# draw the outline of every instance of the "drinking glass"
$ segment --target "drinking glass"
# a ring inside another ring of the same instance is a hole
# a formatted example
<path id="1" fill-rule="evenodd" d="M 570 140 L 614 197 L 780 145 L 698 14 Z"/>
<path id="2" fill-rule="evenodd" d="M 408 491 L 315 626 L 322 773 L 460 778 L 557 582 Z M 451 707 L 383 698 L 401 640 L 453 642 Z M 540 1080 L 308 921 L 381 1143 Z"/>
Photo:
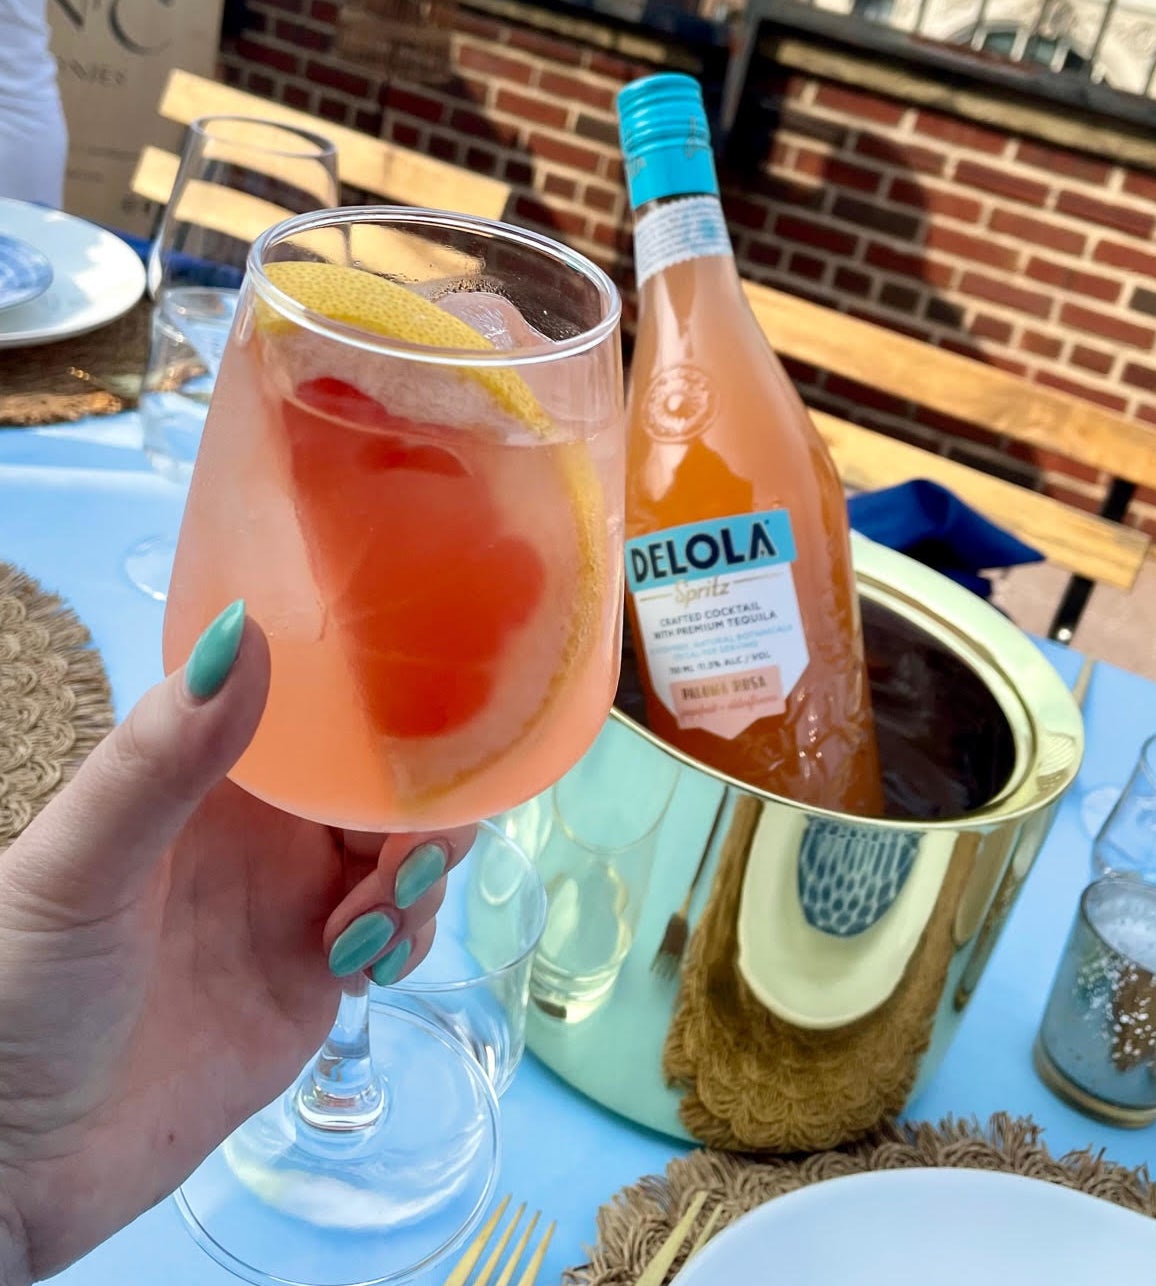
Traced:
<path id="1" fill-rule="evenodd" d="M 1147 739 L 1141 750 L 1129 782 L 1114 804 L 1095 839 L 1093 849 L 1093 869 L 1097 876 L 1112 874 L 1132 874 L 1156 884 L 1156 736 Z"/>
<path id="2" fill-rule="evenodd" d="M 1102 877 L 1085 889 L 1056 973 L 1034 1049 L 1035 1066 L 1043 1082 L 1064 1101 L 1092 1116 L 1118 1126 L 1141 1127 L 1156 1121 L 1156 887 L 1132 875 Z"/>
<path id="3" fill-rule="evenodd" d="M 530 997 L 547 1015 L 578 1022 L 593 1013 L 609 996 L 631 946 L 649 881 L 660 829 L 678 781 L 679 769 L 674 758 L 636 737 L 624 724 L 608 720 L 588 754 L 552 788 L 550 827 L 535 859 L 548 895 L 547 922 L 531 968 Z"/>
<path id="4" fill-rule="evenodd" d="M 623 419 L 618 296 L 607 276 L 577 253 L 527 231 L 443 212 L 367 206 L 295 217 L 262 235 L 253 246 L 190 487 L 165 617 L 165 666 L 179 666 L 207 621 L 240 596 L 269 638 L 273 676 L 260 727 L 230 776 L 258 798 L 318 822 L 355 831 L 435 831 L 512 809 L 566 772 L 593 742 L 612 704 L 621 652 Z M 437 1024 L 398 1009 L 378 1010 L 371 1034 L 367 977 L 346 978 L 336 1025 L 324 1048 L 285 1095 L 240 1128 L 181 1188 L 180 1207 L 193 1233 L 214 1258 L 248 1280 L 326 1285 L 401 1281 L 429 1268 L 469 1235 L 492 1192 L 498 1151 L 495 1096 L 474 1056 Z"/>
<path id="5" fill-rule="evenodd" d="M 335 145 L 319 135 L 256 118 L 218 115 L 202 117 L 190 123 L 172 191 L 150 251 L 147 267 L 148 288 L 154 304 L 150 325 L 150 344 L 139 403 L 145 452 L 153 468 L 183 490 L 188 486 L 205 421 L 206 412 L 236 308 L 247 255 L 254 240 L 269 227 L 293 214 L 335 206 L 339 196 Z M 134 585 L 152 598 L 165 600 L 176 546 L 173 532 L 151 536 L 135 544 L 125 558 L 125 570 Z"/>
<path id="6" fill-rule="evenodd" d="M 546 921 L 546 895 L 539 875 L 528 855 L 493 823 L 483 823 L 461 876 L 451 883 L 437 918 L 437 931 L 430 953 L 411 974 L 388 989 L 371 989 L 373 1003 L 384 1001 L 437 1023 L 475 1055 L 499 1098 L 510 1085 L 524 1051 L 531 960 Z"/>

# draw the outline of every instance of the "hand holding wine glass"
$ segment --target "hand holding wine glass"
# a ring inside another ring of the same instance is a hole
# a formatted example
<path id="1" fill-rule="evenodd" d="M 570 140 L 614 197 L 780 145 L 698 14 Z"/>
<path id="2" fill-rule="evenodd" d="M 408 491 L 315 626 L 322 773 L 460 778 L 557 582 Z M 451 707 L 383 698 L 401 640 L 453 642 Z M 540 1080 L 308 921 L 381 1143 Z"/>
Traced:
<path id="1" fill-rule="evenodd" d="M 228 1133 L 279 1091 L 321 1042 L 340 994 L 325 953 L 361 914 L 389 912 L 397 925 L 390 945 L 411 944 L 403 973 L 418 965 L 429 945 L 441 882 L 399 911 L 395 882 L 409 852 L 427 841 L 441 847 L 451 868 L 472 843 L 472 827 L 426 837 L 343 832 L 271 808 L 224 778 L 258 726 L 270 680 L 266 638 L 236 604 L 209 628 L 187 664 L 150 692 L 92 755 L 75 778 L 0 858 L 0 1026 L 5 1043 L 0 1081 L 0 1278 L 10 1285 L 54 1273 L 170 1192 Z M 343 852 L 363 876 L 344 897 Z"/>

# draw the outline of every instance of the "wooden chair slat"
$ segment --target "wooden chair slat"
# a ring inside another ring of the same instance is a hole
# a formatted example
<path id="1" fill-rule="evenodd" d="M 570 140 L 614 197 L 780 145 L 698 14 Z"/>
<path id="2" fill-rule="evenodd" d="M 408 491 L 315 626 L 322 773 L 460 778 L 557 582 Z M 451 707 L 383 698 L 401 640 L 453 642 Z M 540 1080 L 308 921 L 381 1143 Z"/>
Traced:
<path id="1" fill-rule="evenodd" d="M 1129 590 L 1133 586 L 1150 548 L 1150 540 L 1140 532 L 1078 510 L 1063 503 L 956 462 L 814 409 L 811 416 L 831 451 L 844 483 L 855 490 L 873 490 L 920 478 L 940 483 L 994 522 L 1012 532 L 1060 566 L 1098 582 Z"/>
<path id="2" fill-rule="evenodd" d="M 270 202 L 240 191 L 198 181 L 184 186 L 179 213 L 182 221 L 245 241 L 255 240 L 265 230 L 289 216 L 291 211 Z M 131 181 L 133 191 L 149 200 L 164 204 L 168 202 L 179 165 L 178 157 L 150 146 L 143 149 Z"/>
<path id="3" fill-rule="evenodd" d="M 510 198 L 510 185 L 489 176 L 481 175 L 335 123 L 318 120 L 308 114 L 176 68 L 170 74 L 158 108 L 163 117 L 186 125 L 201 115 L 235 114 L 261 117 L 327 137 L 337 146 L 339 175 L 348 184 L 396 202 L 490 218 L 501 218 Z"/>
<path id="4" fill-rule="evenodd" d="M 756 283 L 744 282 L 745 293 L 765 334 L 776 352 L 1024 443 L 1044 449 L 1145 486 L 1156 487 L 1156 429 L 1137 424 L 1093 404 L 1025 380 L 1016 375 Z"/>
<path id="5" fill-rule="evenodd" d="M 340 263 L 352 260 L 370 269 L 401 278 L 427 278 L 432 271 L 450 280 L 468 275 L 476 265 L 472 256 L 448 246 L 433 246 L 392 228 L 374 225 L 363 225 L 348 229 L 322 229 L 297 238 L 297 244 L 311 250 L 318 258 Z M 293 212 L 242 192 L 194 182 L 185 189 L 179 214 L 187 222 L 212 231 L 250 241 Z M 150 145 L 142 150 L 130 184 L 135 193 L 159 204 L 168 204 L 179 167 L 179 157 Z"/>

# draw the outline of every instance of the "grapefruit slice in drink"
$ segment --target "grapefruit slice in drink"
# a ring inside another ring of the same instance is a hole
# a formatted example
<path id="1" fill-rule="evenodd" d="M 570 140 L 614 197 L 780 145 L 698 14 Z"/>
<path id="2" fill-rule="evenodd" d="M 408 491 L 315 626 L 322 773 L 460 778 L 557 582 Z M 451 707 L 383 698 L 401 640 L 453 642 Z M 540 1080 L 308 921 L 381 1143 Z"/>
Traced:
<path id="1" fill-rule="evenodd" d="M 586 444 L 561 440 L 523 380 L 510 368 L 442 365 L 370 351 L 294 328 L 257 311 L 261 343 L 292 347 L 277 360 L 295 380 L 280 407 L 296 504 L 316 579 L 394 791 L 412 812 L 522 748 L 563 693 L 601 634 L 606 575 L 601 494 Z M 470 326 L 402 286 L 362 270 L 323 263 L 285 262 L 266 268 L 271 283 L 315 314 L 393 339 L 434 349 L 492 350 Z"/>

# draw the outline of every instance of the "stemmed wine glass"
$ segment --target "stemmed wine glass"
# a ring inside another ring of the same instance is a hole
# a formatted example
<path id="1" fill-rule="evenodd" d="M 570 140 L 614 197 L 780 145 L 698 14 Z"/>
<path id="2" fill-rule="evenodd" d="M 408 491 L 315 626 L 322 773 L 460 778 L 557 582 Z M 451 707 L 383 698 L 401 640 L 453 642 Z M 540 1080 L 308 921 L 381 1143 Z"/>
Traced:
<path id="1" fill-rule="evenodd" d="M 367 206 L 300 216 L 276 226 L 255 242 L 208 416 L 182 525 L 165 622 L 165 665 L 177 666 L 206 622 L 239 596 L 270 638 L 273 682 L 260 728 L 232 775 L 241 786 L 280 808 L 338 828 L 428 832 L 496 815 L 536 795 L 570 768 L 593 742 L 612 704 L 619 664 L 622 586 L 623 422 L 618 294 L 605 274 L 575 252 L 529 232 L 463 215 Z M 451 1036 L 412 1013 L 375 1006 L 372 1046 L 366 976 L 349 978 L 327 1044 L 286 1094 L 245 1123 L 183 1186 L 178 1201 L 192 1232 L 213 1257 L 247 1280 L 324 1286 L 400 1281 L 428 1268 L 469 1234 L 490 1197 L 497 1164 L 496 1101 L 477 1063 Z"/>
<path id="2" fill-rule="evenodd" d="M 145 452 L 154 470 L 180 487 L 187 487 L 205 422 L 206 411 L 234 315 L 249 247 L 262 232 L 293 214 L 333 207 L 340 196 L 335 145 L 319 135 L 252 116 L 216 115 L 198 118 L 189 125 L 172 189 L 146 263 L 148 289 L 154 305 L 150 323 L 150 343 L 139 403 Z M 174 557 L 176 532 L 152 533 L 129 548 L 123 564 L 131 583 L 155 600 L 165 600 Z"/>

